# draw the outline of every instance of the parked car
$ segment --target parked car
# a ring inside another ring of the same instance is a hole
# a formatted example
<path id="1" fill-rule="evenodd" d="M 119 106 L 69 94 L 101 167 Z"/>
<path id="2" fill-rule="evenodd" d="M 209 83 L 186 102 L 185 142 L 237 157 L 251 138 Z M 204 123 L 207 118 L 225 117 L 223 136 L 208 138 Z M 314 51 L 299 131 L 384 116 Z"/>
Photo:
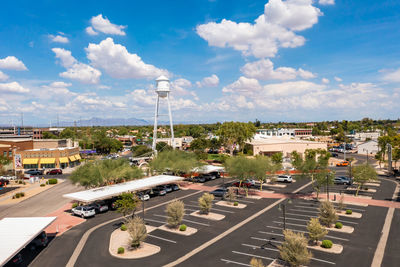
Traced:
<path id="1" fill-rule="evenodd" d="M 292 183 L 293 180 L 291 175 L 280 175 L 277 177 L 277 181 L 279 182 L 283 182 Z"/>
<path id="2" fill-rule="evenodd" d="M 47 235 L 45 231 L 42 231 L 36 238 L 31 241 L 30 246 L 33 249 L 40 247 L 44 247 L 47 246 L 48 242 L 48 240 Z"/>
<path id="3" fill-rule="evenodd" d="M 195 176 L 197 177 L 193 177 L 193 180 L 194 182 L 205 183 L 206 181 L 205 177 L 201 176 Z"/>
<path id="4" fill-rule="evenodd" d="M 10 181 L 8 179 L 2 178 L 0 180 L 0 187 L 2 187 L 9 184 Z"/>
<path id="5" fill-rule="evenodd" d="M 228 190 L 225 188 L 219 188 L 215 190 L 210 192 L 210 194 L 214 195 L 216 197 L 221 197 L 221 198 L 226 194 Z"/>
<path id="6" fill-rule="evenodd" d="M 347 161 L 343 161 L 336 164 L 337 167 L 342 167 L 350 165 L 349 164 L 349 162 Z"/>
<path id="7" fill-rule="evenodd" d="M 32 169 L 28 170 L 24 172 L 25 174 L 36 175 L 43 175 L 43 170 L 35 169 Z"/>
<path id="8" fill-rule="evenodd" d="M 62 174 L 62 170 L 60 169 L 54 169 L 47 171 L 47 173 L 45 174 L 50 175 L 58 175 L 56 174 L 60 175 Z"/>
<path id="9" fill-rule="evenodd" d="M 19 265 L 23 263 L 23 259 L 21 254 L 19 252 L 11 261 L 12 264 L 15 265 Z"/>
<path id="10" fill-rule="evenodd" d="M 148 194 L 144 192 L 138 192 L 137 194 L 138 198 L 142 201 L 146 201 L 150 199 L 150 198 L 149 194 Z"/>
<path id="11" fill-rule="evenodd" d="M 94 207 L 90 206 L 79 206 L 77 207 L 72 209 L 72 213 L 75 215 L 80 216 L 83 218 L 85 218 L 95 216 L 96 212 Z"/>
<path id="12" fill-rule="evenodd" d="M 160 187 L 165 189 L 164 190 L 168 193 L 172 192 L 173 191 L 172 187 L 168 184 L 164 185 L 163 185 Z"/>
<path id="13" fill-rule="evenodd" d="M 100 213 L 105 212 L 109 210 L 109 208 L 106 202 L 104 201 L 97 201 L 89 205 L 89 207 L 93 207 L 94 208 L 96 213 Z"/>
<path id="14" fill-rule="evenodd" d="M 352 179 L 348 177 L 342 176 L 338 177 L 335 177 L 334 180 L 334 184 L 336 184 L 351 185 L 352 183 Z"/>
<path id="15" fill-rule="evenodd" d="M 208 174 L 215 176 L 215 178 L 220 178 L 221 176 L 220 172 L 216 171 L 215 172 L 211 172 Z"/>
<path id="16" fill-rule="evenodd" d="M 338 155 L 339 154 L 332 152 L 331 152 L 331 156 L 334 157 L 336 157 L 337 159 Z"/>
<path id="17" fill-rule="evenodd" d="M 179 191 L 180 189 L 180 187 L 176 184 L 169 184 L 169 185 L 172 189 L 174 191 Z"/>
<path id="18" fill-rule="evenodd" d="M 164 189 L 157 187 L 155 189 L 154 187 L 151 191 L 150 189 L 150 197 L 158 196 L 162 196 L 166 195 L 166 191 Z"/>
<path id="19" fill-rule="evenodd" d="M 246 179 L 248 180 L 242 181 L 241 186 L 244 187 L 249 187 L 247 188 L 254 186 L 255 186 L 255 181 L 250 179 Z M 236 181 L 238 182 L 233 183 L 233 186 L 238 187 L 239 187 L 240 183 L 240 181 Z"/>

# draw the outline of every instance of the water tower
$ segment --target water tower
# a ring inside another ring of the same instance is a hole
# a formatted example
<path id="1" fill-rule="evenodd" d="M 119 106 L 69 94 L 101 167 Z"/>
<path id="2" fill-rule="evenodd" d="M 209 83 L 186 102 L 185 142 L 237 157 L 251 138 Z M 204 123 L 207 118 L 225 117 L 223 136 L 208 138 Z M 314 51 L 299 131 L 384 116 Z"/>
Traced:
<path id="1" fill-rule="evenodd" d="M 160 97 L 161 99 L 165 99 L 167 100 L 168 110 L 168 114 L 170 123 L 171 137 L 171 144 L 174 149 L 175 147 L 174 136 L 173 125 L 172 116 L 169 98 L 170 88 L 170 82 L 168 78 L 164 76 L 161 76 L 156 79 L 156 89 L 157 97 L 155 109 L 155 117 L 154 124 L 153 141 L 152 148 L 155 153 L 157 153 L 156 149 L 157 137 L 157 129 L 158 117 L 164 115 L 159 113 Z"/>

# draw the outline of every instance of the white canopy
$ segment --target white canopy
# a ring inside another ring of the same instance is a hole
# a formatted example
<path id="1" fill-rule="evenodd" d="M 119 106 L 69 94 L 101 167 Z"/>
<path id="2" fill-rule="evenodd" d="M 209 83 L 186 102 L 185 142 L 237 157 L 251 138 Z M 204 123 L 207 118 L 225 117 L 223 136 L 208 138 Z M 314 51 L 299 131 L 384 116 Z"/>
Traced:
<path id="1" fill-rule="evenodd" d="M 2 266 L 10 260 L 21 250 L 28 244 L 37 236 L 49 225 L 57 218 L 55 217 L 17 217 L 13 218 L 5 218 L 0 221 L 0 266 Z"/>
<path id="2" fill-rule="evenodd" d="M 167 175 L 160 175 L 147 178 L 140 179 L 118 184 L 107 186 L 97 188 L 78 192 L 63 195 L 63 197 L 83 202 L 91 202 L 97 200 L 105 199 L 120 195 L 122 193 L 132 191 L 138 191 L 146 189 L 149 189 L 158 185 L 166 184 L 175 182 L 185 179 L 182 177 Z"/>
<path id="3" fill-rule="evenodd" d="M 221 166 L 207 165 L 203 165 L 203 166 L 193 169 L 194 172 L 206 173 L 217 172 L 224 172 L 225 168 Z"/>

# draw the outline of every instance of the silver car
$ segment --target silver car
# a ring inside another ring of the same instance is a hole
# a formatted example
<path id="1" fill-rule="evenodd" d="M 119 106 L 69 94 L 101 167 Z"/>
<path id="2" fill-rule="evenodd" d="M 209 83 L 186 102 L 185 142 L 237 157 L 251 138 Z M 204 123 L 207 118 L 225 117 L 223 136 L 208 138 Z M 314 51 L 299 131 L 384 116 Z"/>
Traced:
<path id="1" fill-rule="evenodd" d="M 293 180 L 291 175 L 280 175 L 277 177 L 277 181 L 279 182 L 283 182 L 292 183 Z"/>
<path id="2" fill-rule="evenodd" d="M 73 214 L 81 217 L 84 218 L 95 216 L 96 212 L 94 207 L 84 206 L 79 206 L 77 207 L 72 209 L 72 212 Z"/>

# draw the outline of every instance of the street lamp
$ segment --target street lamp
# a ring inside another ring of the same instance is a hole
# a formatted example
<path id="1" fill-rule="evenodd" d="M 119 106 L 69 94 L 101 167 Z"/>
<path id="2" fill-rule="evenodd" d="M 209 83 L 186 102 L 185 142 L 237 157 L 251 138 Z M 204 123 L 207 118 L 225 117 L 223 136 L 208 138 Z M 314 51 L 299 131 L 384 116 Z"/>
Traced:
<path id="1" fill-rule="evenodd" d="M 364 153 L 366 150 L 367 154 L 367 163 L 368 165 L 369 154 L 368 149 L 363 149 Z"/>
<path id="2" fill-rule="evenodd" d="M 282 211 L 283 217 L 283 230 L 286 230 L 286 206 L 287 204 L 291 204 L 292 202 L 292 200 L 290 199 L 288 199 L 282 203 L 278 206 L 278 210 L 281 211 Z"/>

